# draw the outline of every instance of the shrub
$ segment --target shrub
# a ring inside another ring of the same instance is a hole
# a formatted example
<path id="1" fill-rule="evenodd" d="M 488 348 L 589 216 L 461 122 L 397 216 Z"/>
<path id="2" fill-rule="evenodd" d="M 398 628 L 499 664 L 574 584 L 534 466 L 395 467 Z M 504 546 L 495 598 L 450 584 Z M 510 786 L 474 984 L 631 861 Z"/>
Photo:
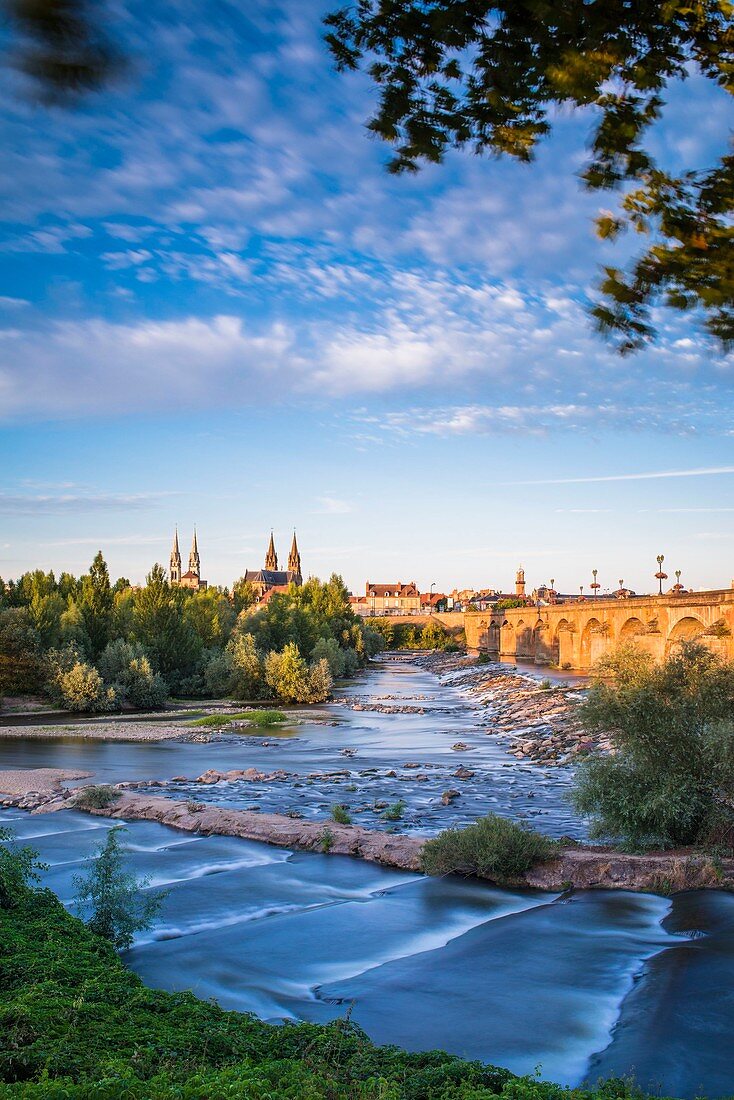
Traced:
<path id="1" fill-rule="evenodd" d="M 81 789 L 74 799 L 74 805 L 82 810 L 99 809 L 105 809 L 120 799 L 120 792 L 110 785 L 92 785 Z"/>
<path id="2" fill-rule="evenodd" d="M 721 660 L 699 642 L 686 642 L 661 665 L 654 665 L 648 656 L 627 644 L 597 664 L 594 682 L 580 713 L 587 729 L 610 731 L 616 752 L 608 757 L 591 757 L 579 765 L 572 798 L 577 810 L 591 818 L 593 834 L 618 840 L 632 848 L 702 844 L 727 832 L 734 823 L 730 794 L 734 786 L 734 665 Z"/>
<path id="3" fill-rule="evenodd" d="M 552 683 L 549 678 L 544 678 L 539 685 L 540 690 L 545 691 L 550 691 L 552 688 Z"/>
<path id="4" fill-rule="evenodd" d="M 345 806 L 341 804 L 334 804 L 331 809 L 331 816 L 335 823 L 347 825 L 352 824 L 352 819 L 350 814 Z"/>
<path id="5" fill-rule="evenodd" d="M 232 673 L 227 692 L 230 697 L 238 699 L 257 699 L 266 693 L 265 670 L 262 658 L 256 647 L 252 634 L 237 632 L 227 645 L 226 651 L 232 664 Z"/>
<path id="6" fill-rule="evenodd" d="M 402 819 L 407 804 L 401 799 L 389 806 L 382 815 L 382 818 L 387 821 L 394 822 Z"/>
<path id="7" fill-rule="evenodd" d="M 328 826 L 323 829 L 319 841 L 322 852 L 327 853 L 330 851 L 334 843 L 334 834 Z"/>
<path id="8" fill-rule="evenodd" d="M 312 650 L 311 658 L 314 663 L 323 659 L 327 661 L 331 675 L 335 680 L 344 677 L 346 670 L 346 660 L 345 653 L 334 638 L 320 638 Z"/>
<path id="9" fill-rule="evenodd" d="M 117 950 L 124 950 L 131 946 L 135 932 L 149 928 L 160 908 L 164 895 L 160 892 L 147 896 L 142 893 L 149 884 L 149 879 L 139 879 L 124 870 L 124 858 L 118 837 L 124 828 L 116 827 L 108 832 L 105 842 L 101 847 L 89 873 L 85 876 L 75 876 L 76 902 L 81 909 L 91 910 L 86 924 L 92 931 L 110 941 Z"/>
<path id="10" fill-rule="evenodd" d="M 464 829 L 448 829 L 425 843 L 422 855 L 423 870 L 430 875 L 453 873 L 481 876 L 500 883 L 518 878 L 535 864 L 551 858 L 559 848 L 556 842 L 522 825 L 494 814 L 490 814 Z"/>
<path id="11" fill-rule="evenodd" d="M 280 711 L 274 710 L 253 710 L 233 714 L 224 712 L 205 716 L 191 721 L 190 725 L 197 727 L 206 727 L 225 728 L 235 722 L 247 722 L 251 725 L 259 727 L 267 727 L 288 721 L 287 715 Z"/>

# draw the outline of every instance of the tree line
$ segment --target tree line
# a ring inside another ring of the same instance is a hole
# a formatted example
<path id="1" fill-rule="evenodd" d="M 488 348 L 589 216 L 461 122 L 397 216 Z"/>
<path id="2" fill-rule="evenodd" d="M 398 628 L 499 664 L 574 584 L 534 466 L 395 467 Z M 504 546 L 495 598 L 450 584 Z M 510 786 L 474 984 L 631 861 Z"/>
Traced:
<path id="1" fill-rule="evenodd" d="M 107 711 L 127 706 L 154 710 L 171 694 L 188 698 L 229 697 L 241 699 L 278 698 L 286 702 L 322 701 L 330 696 L 334 679 L 354 674 L 383 645 L 380 634 L 363 626 L 352 610 L 343 580 L 335 574 L 325 583 L 316 578 L 273 595 L 266 606 L 258 606 L 252 585 L 240 580 L 230 589 L 215 587 L 194 591 L 171 585 L 163 567 L 155 564 L 141 587 L 123 577 L 112 583 L 106 563 L 100 551 L 83 577 L 35 570 L 7 583 L 0 578 L 0 696 L 40 692 L 57 705 L 77 711 Z"/>

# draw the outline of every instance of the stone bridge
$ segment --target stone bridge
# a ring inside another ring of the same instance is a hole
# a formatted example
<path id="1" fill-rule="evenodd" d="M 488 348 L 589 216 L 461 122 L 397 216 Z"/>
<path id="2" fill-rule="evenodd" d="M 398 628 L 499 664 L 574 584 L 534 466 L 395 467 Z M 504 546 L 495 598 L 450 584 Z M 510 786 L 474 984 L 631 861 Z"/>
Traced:
<path id="1" fill-rule="evenodd" d="M 655 660 L 662 661 L 681 640 L 698 638 L 713 650 L 730 659 L 734 659 L 734 588 L 706 592 L 633 597 L 625 599 L 586 599 L 554 604 L 532 604 L 503 611 L 467 612 L 464 616 L 467 646 L 470 650 L 487 653 L 499 660 L 529 660 L 541 665 L 553 663 L 563 668 L 584 670 L 622 642 L 632 642 L 652 655 Z"/>

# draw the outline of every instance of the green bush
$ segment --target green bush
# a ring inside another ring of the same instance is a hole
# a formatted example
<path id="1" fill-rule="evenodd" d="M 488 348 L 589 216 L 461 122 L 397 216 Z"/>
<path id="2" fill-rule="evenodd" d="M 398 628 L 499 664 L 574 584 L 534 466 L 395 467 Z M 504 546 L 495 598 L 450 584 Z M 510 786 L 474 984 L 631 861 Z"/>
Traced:
<path id="1" fill-rule="evenodd" d="M 120 799 L 121 795 L 119 791 L 110 785 L 91 785 L 80 790 L 74 799 L 74 805 L 82 810 L 99 809 L 105 809 Z"/>
<path id="2" fill-rule="evenodd" d="M 617 840 L 633 849 L 716 843 L 734 831 L 731 795 L 734 785 L 734 665 L 721 660 L 699 642 L 687 642 L 661 665 L 655 665 L 648 656 L 628 644 L 598 663 L 591 690 L 580 714 L 587 729 L 610 732 L 616 750 L 612 756 L 591 756 L 579 765 L 572 797 L 577 810 L 591 819 L 593 835 Z"/>
<path id="3" fill-rule="evenodd" d="M 235 722 L 241 722 L 245 721 L 254 726 L 261 727 L 267 727 L 287 722 L 289 717 L 281 711 L 273 710 L 253 710 L 233 714 L 224 712 L 205 716 L 191 721 L 190 725 L 197 727 L 205 727 L 224 728 Z"/>
<path id="4" fill-rule="evenodd" d="M 352 819 L 350 814 L 345 806 L 341 804 L 334 804 L 331 809 L 331 816 L 335 823 L 347 825 L 352 824 Z"/>
<path id="5" fill-rule="evenodd" d="M 401 799 L 389 806 L 382 815 L 383 820 L 394 822 L 402 819 L 407 804 Z"/>
<path id="6" fill-rule="evenodd" d="M 468 827 L 446 830 L 425 843 L 422 854 L 422 868 L 429 875 L 455 873 L 485 877 L 500 883 L 515 880 L 536 863 L 552 858 L 558 848 L 557 843 L 525 826 L 494 814 L 489 814 Z"/>

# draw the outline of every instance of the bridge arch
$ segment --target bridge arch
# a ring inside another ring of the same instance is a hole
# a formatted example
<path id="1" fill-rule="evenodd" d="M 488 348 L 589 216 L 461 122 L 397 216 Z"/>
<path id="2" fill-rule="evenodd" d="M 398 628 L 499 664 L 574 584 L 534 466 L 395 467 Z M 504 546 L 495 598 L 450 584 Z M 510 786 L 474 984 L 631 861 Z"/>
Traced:
<path id="1" fill-rule="evenodd" d="M 566 663 L 573 663 L 571 653 L 573 625 L 566 617 L 562 617 L 555 625 L 555 629 L 552 636 L 551 645 L 551 657 L 554 662 L 559 665 Z"/>
<path id="2" fill-rule="evenodd" d="M 515 652 L 517 657 L 525 658 L 534 656 L 533 637 L 533 631 L 531 626 L 521 618 L 516 625 L 515 632 L 516 641 Z"/>
<path id="3" fill-rule="evenodd" d="M 506 618 L 502 624 L 500 631 L 500 654 L 503 656 L 514 656 L 516 651 L 515 630 L 512 624 Z"/>
<path id="4" fill-rule="evenodd" d="M 705 632 L 705 626 L 699 619 L 693 616 L 685 616 L 679 619 L 670 631 L 668 635 L 668 643 L 673 643 L 697 638 Z"/>
<path id="5" fill-rule="evenodd" d="M 601 656 L 605 648 L 604 641 L 607 632 L 606 628 L 598 618 L 592 616 L 586 622 L 582 630 L 580 640 L 579 667 L 583 669 L 588 668 Z"/>
<path id="6" fill-rule="evenodd" d="M 647 633 L 647 628 L 644 622 L 638 616 L 631 616 L 621 626 L 618 636 L 620 641 L 632 641 L 636 636 Z"/>

